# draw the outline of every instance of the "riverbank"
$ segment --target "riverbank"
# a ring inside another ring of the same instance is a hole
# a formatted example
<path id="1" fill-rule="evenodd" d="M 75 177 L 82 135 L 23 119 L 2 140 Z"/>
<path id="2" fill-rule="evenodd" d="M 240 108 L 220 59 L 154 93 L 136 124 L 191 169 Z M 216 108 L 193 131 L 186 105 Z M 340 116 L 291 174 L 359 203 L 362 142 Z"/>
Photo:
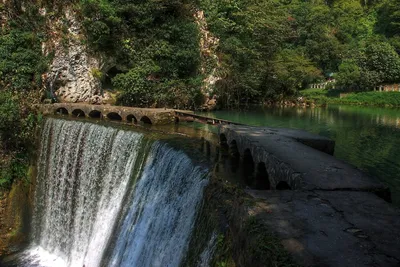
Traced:
<path id="1" fill-rule="evenodd" d="M 313 103 L 317 105 L 336 104 L 362 105 L 367 106 L 392 107 L 400 107 L 400 92 L 364 92 L 344 93 L 338 90 L 312 89 L 306 89 L 299 92 L 301 96 L 305 97 L 305 102 Z"/>

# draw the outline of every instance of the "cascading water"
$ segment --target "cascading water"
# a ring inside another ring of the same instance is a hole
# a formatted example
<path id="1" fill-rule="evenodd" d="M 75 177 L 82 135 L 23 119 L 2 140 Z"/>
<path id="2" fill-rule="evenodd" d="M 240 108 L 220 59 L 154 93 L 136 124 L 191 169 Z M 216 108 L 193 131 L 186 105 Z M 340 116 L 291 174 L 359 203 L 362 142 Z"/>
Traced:
<path id="1" fill-rule="evenodd" d="M 190 159 L 182 152 L 172 149 L 167 145 L 157 141 L 152 145 L 146 162 L 144 150 L 147 146 L 142 134 L 81 122 L 53 119 L 47 119 L 42 134 L 40 156 L 38 160 L 38 172 L 35 196 L 35 206 L 32 224 L 33 237 L 31 247 L 18 256 L 18 266 L 75 266 L 79 267 L 106 266 L 179 266 L 185 255 L 196 216 L 196 211 L 202 198 L 203 190 L 207 183 L 206 171 L 194 165 Z M 145 165 L 141 177 L 138 177 L 143 161 Z"/>
<path id="2" fill-rule="evenodd" d="M 157 142 L 153 147 L 143 174 L 136 187 L 133 200 L 121 227 L 117 241 L 112 254 L 110 266 L 120 267 L 129 266 L 179 266 L 185 252 L 195 220 L 197 206 L 202 197 L 202 193 L 207 181 L 203 179 L 205 172 L 199 167 L 194 167 L 190 159 L 184 154 Z"/>

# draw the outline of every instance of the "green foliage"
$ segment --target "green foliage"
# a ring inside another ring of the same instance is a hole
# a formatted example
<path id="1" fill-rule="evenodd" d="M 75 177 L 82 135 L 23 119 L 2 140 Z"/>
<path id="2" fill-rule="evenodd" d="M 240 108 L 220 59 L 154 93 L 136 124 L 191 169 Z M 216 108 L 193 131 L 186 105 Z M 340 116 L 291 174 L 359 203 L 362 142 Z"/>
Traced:
<path id="1" fill-rule="evenodd" d="M 9 187 L 15 179 L 21 179 L 27 177 L 27 170 L 29 163 L 29 155 L 35 139 L 34 135 L 36 127 L 41 122 L 41 117 L 29 110 L 21 98 L 28 96 L 5 90 L 0 90 L 0 170 L 0 187 Z"/>
<path id="2" fill-rule="evenodd" d="M 217 93 L 220 97 L 220 101 L 226 106 L 237 106 L 241 104 L 252 102 L 264 94 L 269 88 L 265 81 L 272 78 L 270 62 L 273 60 L 275 54 L 279 49 L 283 41 L 287 40 L 292 34 L 289 22 L 285 13 L 279 6 L 279 4 L 272 1 L 256 1 L 252 0 L 234 1 L 216 0 L 218 1 L 202 0 L 199 4 L 205 12 L 210 29 L 220 40 L 219 53 L 220 60 L 222 63 L 218 75 L 224 78 L 217 85 Z"/>
<path id="3" fill-rule="evenodd" d="M 13 29 L 0 35 L 0 72 L 1 78 L 0 83 L 0 87 L 16 90 L 29 90 L 33 88 L 38 88 L 41 84 L 41 74 L 45 71 L 47 67 L 45 58 L 41 55 L 40 40 L 37 35 L 36 35 L 31 32 L 21 31 L 18 29 Z"/>
<path id="4" fill-rule="evenodd" d="M 150 77 L 153 72 L 157 72 L 159 69 L 156 65 L 148 63 L 143 66 L 139 66 L 132 68 L 126 73 L 117 75 L 113 80 L 113 86 L 118 90 L 124 91 L 119 100 L 122 105 L 127 105 L 131 104 L 135 106 L 147 106 L 155 102 L 157 86 L 158 82 Z"/>
<path id="5" fill-rule="evenodd" d="M 261 219 L 257 219 L 254 215 L 253 217 L 249 217 L 245 223 L 245 227 L 244 231 L 250 236 L 255 238 L 247 242 L 250 242 L 249 248 L 245 256 L 252 260 L 249 262 L 252 263 L 251 266 L 279 266 L 292 267 L 299 266 L 293 262 L 291 256 L 288 252 L 284 250 L 280 240 L 271 233 L 267 226 L 263 223 Z"/>
<path id="6" fill-rule="evenodd" d="M 47 59 L 42 55 L 41 44 L 45 36 L 43 27 L 44 23 L 43 18 L 39 15 L 38 8 L 34 2 L 24 3 L 24 10 L 19 2 L 14 4 L 6 3 L 8 18 L 2 28 L 0 34 L 0 88 L 14 90 L 26 90 L 37 89 L 41 84 L 41 76 L 45 71 L 47 67 Z"/>
<path id="7" fill-rule="evenodd" d="M 11 92 L 6 91 L 2 90 L 0 93 L 0 141 L 3 143 L 9 142 L 15 134 L 19 132 L 18 126 L 19 126 L 20 117 L 19 110 L 19 106 L 16 98 L 12 94 Z"/>
<path id="8" fill-rule="evenodd" d="M 121 93 L 117 102 L 124 105 L 147 106 L 170 106 L 193 107 L 197 96 L 200 92 L 200 83 L 194 82 L 198 80 L 198 70 L 200 63 L 199 38 L 199 31 L 192 17 L 191 5 L 183 1 L 133 1 L 118 0 L 114 1 L 98 0 L 82 0 L 80 3 L 89 44 L 94 50 L 115 58 L 118 63 L 116 67 L 122 72 L 113 78 L 113 87 Z"/>
<path id="9" fill-rule="evenodd" d="M 318 104 L 324 104 L 328 103 L 333 104 L 347 104 L 356 105 L 379 106 L 383 106 L 400 107 L 400 92 L 361 92 L 349 93 L 340 99 L 339 95 L 344 91 L 336 90 L 308 89 L 300 91 L 300 94 L 308 100 L 316 102 Z"/>
<path id="10" fill-rule="evenodd" d="M 321 77 L 320 71 L 310 59 L 306 58 L 302 52 L 297 50 L 292 50 L 286 49 L 281 51 L 277 55 L 277 59 L 274 61 L 276 80 L 280 83 L 281 93 L 285 93 L 288 95 L 293 95 L 297 90 L 302 88 L 304 82 L 310 82 Z"/>
<path id="11" fill-rule="evenodd" d="M 93 77 L 98 78 L 96 79 L 101 80 L 105 77 L 104 76 L 101 70 L 100 70 L 96 68 L 92 69 L 91 68 L 91 73 Z"/>
<path id="12" fill-rule="evenodd" d="M 352 93 L 341 99 L 337 100 L 337 103 L 349 104 L 358 105 L 385 106 L 393 106 L 400 107 L 400 93 L 396 92 L 360 92 L 358 93 Z"/>
<path id="13" fill-rule="evenodd" d="M 37 3 L 33 1 L 27 2 L 15 1 L 4 3 L 3 10 L 8 11 L 4 14 L 7 19 L 2 21 L 2 26 L 0 34 L 0 152 L 0 187 L 9 187 L 15 179 L 21 179 L 27 177 L 27 167 L 29 163 L 29 155 L 34 144 L 34 135 L 36 127 L 40 120 L 31 108 L 31 104 L 37 101 L 38 91 L 42 84 L 41 76 L 46 71 L 48 60 L 42 54 L 41 43 L 45 38 L 44 18 L 39 15 Z"/>
<path id="14" fill-rule="evenodd" d="M 338 71 L 337 77 L 338 81 L 338 85 L 349 89 L 354 89 L 358 88 L 358 85 L 361 79 L 361 72 L 359 67 L 355 61 L 353 60 L 344 60 L 340 65 Z"/>

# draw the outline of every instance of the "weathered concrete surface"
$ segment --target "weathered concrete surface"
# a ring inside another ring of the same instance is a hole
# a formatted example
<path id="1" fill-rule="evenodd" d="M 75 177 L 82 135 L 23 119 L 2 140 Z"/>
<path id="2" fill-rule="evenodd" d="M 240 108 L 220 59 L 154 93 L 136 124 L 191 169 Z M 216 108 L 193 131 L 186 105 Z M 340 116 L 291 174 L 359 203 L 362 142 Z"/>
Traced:
<path id="1" fill-rule="evenodd" d="M 298 263 L 305 266 L 400 266 L 400 211 L 383 200 L 368 192 L 334 191 L 321 191 L 317 190 L 305 192 L 295 191 L 263 191 L 247 190 L 248 193 L 257 199 L 254 207 L 249 209 L 249 215 L 255 216 L 265 223 L 281 239 L 284 246 L 293 256 Z"/>
<path id="2" fill-rule="evenodd" d="M 228 144 L 236 143 L 240 155 L 244 155 L 245 151 L 250 151 L 254 162 L 256 165 L 261 162 L 265 163 L 271 186 L 273 189 L 281 181 L 287 182 L 292 189 L 313 190 L 319 189 L 324 190 L 340 190 L 373 191 L 390 201 L 390 193 L 387 187 L 377 180 L 370 177 L 354 167 L 337 159 L 331 155 L 315 149 L 312 146 L 323 148 L 322 150 L 328 152 L 333 151 L 333 143 L 325 138 L 321 137 L 301 131 L 284 129 L 276 129 L 256 127 L 232 125 L 221 125 L 219 131 L 221 138 L 225 139 Z"/>
<path id="3" fill-rule="evenodd" d="M 293 139 L 301 143 L 318 150 L 332 155 L 334 154 L 335 142 L 329 138 L 314 134 L 308 132 L 304 130 L 296 129 L 278 128 L 274 128 L 264 127 L 261 129 L 265 132 L 273 133 Z"/>
<path id="4" fill-rule="evenodd" d="M 118 114 L 121 118 L 122 121 L 136 123 L 140 121 L 146 122 L 146 117 L 150 120 L 151 124 L 160 125 L 174 123 L 175 119 L 175 114 L 174 110 L 170 109 L 161 109 L 139 108 L 125 107 L 121 106 L 101 105 L 80 104 L 70 103 L 58 103 L 54 104 L 40 105 L 38 107 L 43 114 L 46 115 L 59 114 L 66 110 L 69 115 L 79 114 L 80 109 L 85 117 L 99 116 L 100 118 L 107 119 L 111 119 L 107 116 L 113 113 L 114 114 Z"/>

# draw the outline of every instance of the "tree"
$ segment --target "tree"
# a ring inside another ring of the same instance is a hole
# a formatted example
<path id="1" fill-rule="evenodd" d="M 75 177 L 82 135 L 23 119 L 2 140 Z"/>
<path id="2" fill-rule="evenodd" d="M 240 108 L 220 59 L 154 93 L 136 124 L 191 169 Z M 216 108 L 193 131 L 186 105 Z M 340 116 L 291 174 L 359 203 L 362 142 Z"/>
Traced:
<path id="1" fill-rule="evenodd" d="M 355 61 L 350 59 L 348 59 L 343 61 L 340 65 L 338 70 L 339 70 L 337 75 L 338 85 L 344 88 L 346 88 L 350 90 L 359 88 L 361 79 L 361 71 L 359 67 Z"/>

